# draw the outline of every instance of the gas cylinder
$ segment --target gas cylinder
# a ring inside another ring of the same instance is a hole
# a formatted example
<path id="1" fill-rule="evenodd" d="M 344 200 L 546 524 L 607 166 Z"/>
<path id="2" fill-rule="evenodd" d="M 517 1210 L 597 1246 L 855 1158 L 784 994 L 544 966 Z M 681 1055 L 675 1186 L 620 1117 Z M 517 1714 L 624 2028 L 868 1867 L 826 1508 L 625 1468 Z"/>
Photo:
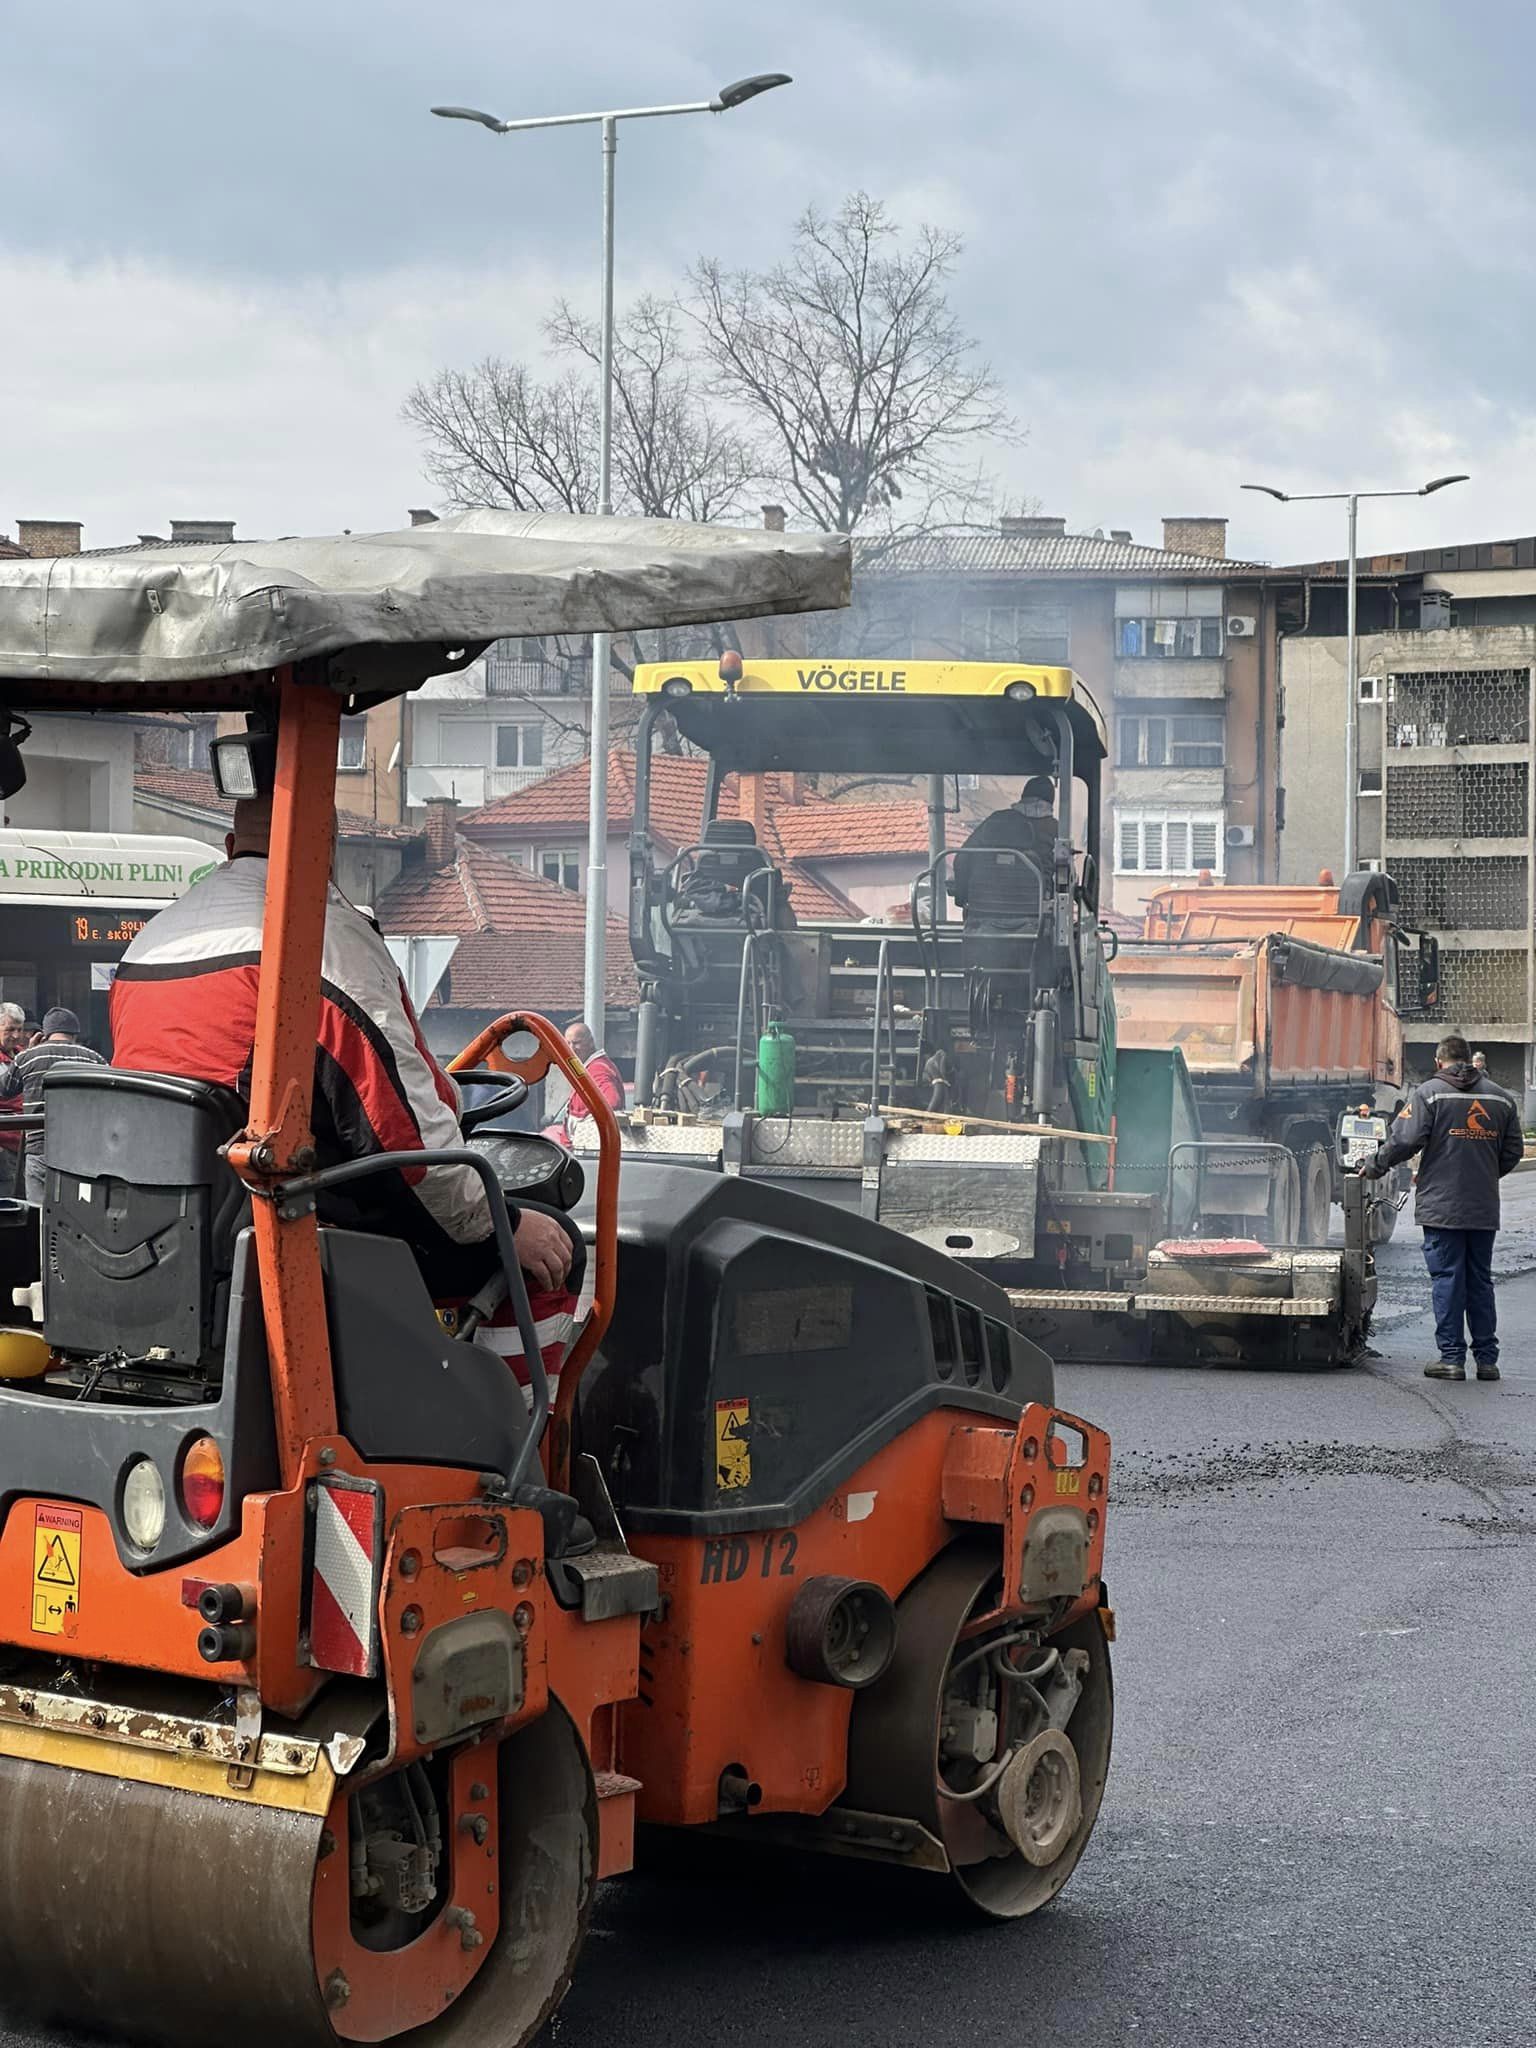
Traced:
<path id="1" fill-rule="evenodd" d="M 758 1115 L 790 1116 L 793 1112 L 795 1088 L 795 1040 L 788 1030 L 777 1023 L 768 1023 L 759 1041 L 755 1107 Z"/>

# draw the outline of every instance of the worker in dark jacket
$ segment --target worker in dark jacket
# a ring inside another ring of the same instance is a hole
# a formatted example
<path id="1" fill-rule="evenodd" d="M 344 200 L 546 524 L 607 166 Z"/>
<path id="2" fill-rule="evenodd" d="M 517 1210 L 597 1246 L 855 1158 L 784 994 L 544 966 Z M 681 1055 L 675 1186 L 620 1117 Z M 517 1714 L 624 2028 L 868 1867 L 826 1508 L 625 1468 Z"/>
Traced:
<path id="1" fill-rule="evenodd" d="M 1514 1100 L 1473 1065 L 1466 1039 L 1451 1034 L 1436 1047 L 1436 1074 L 1413 1091 L 1365 1173 L 1377 1179 L 1399 1164 L 1418 1155 L 1415 1216 L 1423 1231 L 1425 1261 L 1431 1278 L 1439 1361 L 1424 1368 L 1429 1377 L 1464 1381 L 1468 1334 L 1479 1380 L 1499 1379 L 1495 1296 L 1491 1270 L 1494 1241 L 1500 1222 L 1499 1182 L 1523 1157 L 1523 1135 Z"/>

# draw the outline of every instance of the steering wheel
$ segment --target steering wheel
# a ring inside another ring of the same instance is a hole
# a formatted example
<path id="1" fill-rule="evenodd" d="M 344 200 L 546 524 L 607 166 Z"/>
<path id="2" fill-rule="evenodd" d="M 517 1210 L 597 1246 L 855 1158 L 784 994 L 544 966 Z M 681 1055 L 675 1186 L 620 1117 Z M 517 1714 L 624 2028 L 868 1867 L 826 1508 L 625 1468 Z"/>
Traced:
<path id="1" fill-rule="evenodd" d="M 461 1110 L 459 1121 L 462 1132 L 468 1136 L 485 1124 L 520 1108 L 528 1097 L 528 1083 L 523 1079 L 489 1067 L 454 1070 L 454 1079 L 460 1084 L 490 1085 L 496 1088 L 497 1093 L 483 1103 Z"/>

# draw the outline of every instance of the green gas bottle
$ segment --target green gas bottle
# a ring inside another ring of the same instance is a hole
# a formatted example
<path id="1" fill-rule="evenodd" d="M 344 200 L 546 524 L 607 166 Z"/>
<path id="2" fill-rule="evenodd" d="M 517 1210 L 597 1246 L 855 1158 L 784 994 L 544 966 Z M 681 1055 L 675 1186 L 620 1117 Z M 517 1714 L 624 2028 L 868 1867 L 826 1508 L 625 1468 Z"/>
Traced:
<path id="1" fill-rule="evenodd" d="M 758 1116 L 789 1116 L 793 1114 L 795 1090 L 795 1040 L 788 1030 L 777 1023 L 769 1023 L 759 1039 L 755 1105 Z"/>

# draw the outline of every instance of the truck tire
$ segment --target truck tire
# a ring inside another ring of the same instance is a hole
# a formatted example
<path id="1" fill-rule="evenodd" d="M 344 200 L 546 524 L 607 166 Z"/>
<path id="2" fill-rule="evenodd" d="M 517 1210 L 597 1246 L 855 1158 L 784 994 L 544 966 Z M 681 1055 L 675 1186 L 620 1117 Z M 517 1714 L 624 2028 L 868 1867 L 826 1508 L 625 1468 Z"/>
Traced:
<path id="1" fill-rule="evenodd" d="M 1315 1134 L 1309 1134 L 1308 1142 L 1295 1146 L 1301 1185 L 1301 1212 L 1300 1237 L 1303 1245 L 1313 1247 L 1326 1245 L 1329 1240 L 1333 1199 L 1333 1165 L 1328 1149 Z"/>

